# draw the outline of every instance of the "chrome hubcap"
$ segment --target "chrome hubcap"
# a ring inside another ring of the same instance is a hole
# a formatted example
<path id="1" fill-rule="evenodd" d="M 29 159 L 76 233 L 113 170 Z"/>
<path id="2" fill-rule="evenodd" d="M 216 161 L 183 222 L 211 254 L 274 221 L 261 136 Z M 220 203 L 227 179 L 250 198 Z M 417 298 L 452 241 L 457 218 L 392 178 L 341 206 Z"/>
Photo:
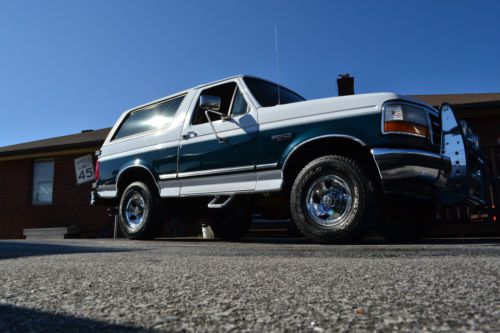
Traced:
<path id="1" fill-rule="evenodd" d="M 338 225 L 344 222 L 345 218 L 350 212 L 353 207 L 351 190 L 346 181 L 340 177 L 335 175 L 327 175 L 319 178 L 312 183 L 308 189 L 306 199 L 307 211 L 311 219 L 316 223 L 322 226 L 331 226 Z"/>
<path id="2" fill-rule="evenodd" d="M 128 227 L 132 229 L 136 229 L 140 227 L 144 221 L 145 203 L 143 197 L 138 193 L 134 193 L 127 202 L 125 212 L 125 216 L 126 222 Z"/>

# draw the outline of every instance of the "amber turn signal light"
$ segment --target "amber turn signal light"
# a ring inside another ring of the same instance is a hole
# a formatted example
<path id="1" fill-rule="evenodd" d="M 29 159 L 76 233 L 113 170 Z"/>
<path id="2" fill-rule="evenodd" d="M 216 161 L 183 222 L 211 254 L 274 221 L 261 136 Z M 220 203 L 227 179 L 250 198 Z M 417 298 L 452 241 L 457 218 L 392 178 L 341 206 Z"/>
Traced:
<path id="1" fill-rule="evenodd" d="M 404 121 L 390 121 L 384 123 L 384 131 L 387 133 L 395 132 L 400 133 L 404 133 L 416 135 L 424 137 L 429 137 L 429 131 L 427 126 Z"/>

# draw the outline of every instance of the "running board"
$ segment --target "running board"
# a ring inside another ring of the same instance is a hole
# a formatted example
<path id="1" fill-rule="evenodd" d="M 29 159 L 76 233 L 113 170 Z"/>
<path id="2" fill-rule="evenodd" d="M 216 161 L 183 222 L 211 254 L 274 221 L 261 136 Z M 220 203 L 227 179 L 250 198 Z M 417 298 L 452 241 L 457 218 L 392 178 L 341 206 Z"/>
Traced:
<path id="1" fill-rule="evenodd" d="M 208 208 L 212 208 L 217 209 L 226 207 L 231 201 L 232 201 L 233 197 L 232 195 L 216 195 L 208 204 Z"/>

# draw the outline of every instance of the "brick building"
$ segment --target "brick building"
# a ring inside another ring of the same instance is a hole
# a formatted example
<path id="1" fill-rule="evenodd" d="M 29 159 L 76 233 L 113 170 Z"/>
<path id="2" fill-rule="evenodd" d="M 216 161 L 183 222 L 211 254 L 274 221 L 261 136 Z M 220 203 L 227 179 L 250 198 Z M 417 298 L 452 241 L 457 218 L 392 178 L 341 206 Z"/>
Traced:
<path id="1" fill-rule="evenodd" d="M 110 219 L 107 215 L 105 207 L 94 207 L 89 205 L 90 182 L 77 185 L 74 162 L 76 158 L 91 154 L 98 150 L 110 130 L 109 128 L 93 131 L 86 131 L 77 134 L 15 145 L 0 148 L 0 224 L 0 238 L 23 238 L 23 228 L 64 227 L 74 225 L 78 228 L 80 237 L 110 236 L 111 232 Z M 491 185 L 489 192 L 491 200 L 498 205 L 488 212 L 490 217 L 499 216 L 500 190 L 500 93 L 491 94 L 423 95 L 415 96 L 435 106 L 447 101 L 453 105 L 459 118 L 467 120 L 474 132 L 479 135 L 487 166 Z M 455 230 L 456 224 L 467 225 L 466 232 L 473 234 L 483 233 L 500 234 L 500 222 L 493 222 L 492 218 L 477 219 L 478 212 L 468 211 L 451 211 L 447 209 L 443 223 L 452 226 L 451 230 Z M 480 223 L 470 223 L 481 219 Z"/>
<path id="2" fill-rule="evenodd" d="M 87 155 L 93 156 L 95 151 L 100 147 L 110 129 L 103 129 L 94 131 L 87 131 L 77 134 L 9 146 L 0 148 L 0 208 L 2 212 L 0 216 L 0 238 L 23 238 L 23 229 L 30 228 L 59 227 L 76 226 L 81 237 L 95 237 L 100 234 L 107 233 L 106 228 L 109 222 L 105 207 L 93 207 L 89 205 L 89 194 L 91 187 L 91 181 L 77 185 L 75 172 L 74 159 Z"/>

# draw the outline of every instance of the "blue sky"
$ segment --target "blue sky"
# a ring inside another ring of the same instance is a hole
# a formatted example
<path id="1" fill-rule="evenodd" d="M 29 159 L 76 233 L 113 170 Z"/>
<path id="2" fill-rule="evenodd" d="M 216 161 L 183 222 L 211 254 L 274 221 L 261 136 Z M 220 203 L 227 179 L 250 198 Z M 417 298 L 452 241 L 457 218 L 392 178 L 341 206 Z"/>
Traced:
<path id="1" fill-rule="evenodd" d="M 500 92 L 500 1 L 279 1 L 275 0 L 245 1 L 61 0 L 20 0 L 12 1 L 2 0 L 0 7 L 0 146 L 74 133 L 87 129 L 95 129 L 112 126 L 121 112 L 129 108 L 198 84 L 241 73 L 275 79 L 274 25 L 278 27 L 279 41 L 280 78 L 282 83 L 310 99 L 336 95 L 336 75 L 348 72 L 356 77 L 356 93 L 387 91 L 412 94 Z"/>

